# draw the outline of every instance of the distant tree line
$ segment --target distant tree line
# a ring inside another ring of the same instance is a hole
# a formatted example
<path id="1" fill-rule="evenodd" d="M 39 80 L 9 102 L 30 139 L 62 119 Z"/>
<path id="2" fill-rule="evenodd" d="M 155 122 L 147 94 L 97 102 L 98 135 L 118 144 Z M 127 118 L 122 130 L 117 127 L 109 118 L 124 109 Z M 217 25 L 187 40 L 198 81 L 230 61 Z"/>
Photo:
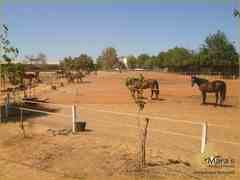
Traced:
<path id="1" fill-rule="evenodd" d="M 142 54 L 136 57 L 134 56 L 129 56 L 127 59 L 128 67 L 131 69 L 138 68 L 142 68 L 152 70 L 156 70 L 164 68 L 168 68 L 169 71 L 176 72 L 184 72 L 188 71 L 199 72 L 221 72 L 237 74 L 239 73 L 239 56 L 232 42 L 229 41 L 224 33 L 219 30 L 217 33 L 211 34 L 206 38 L 204 43 L 198 51 L 189 50 L 183 47 L 175 47 L 165 52 L 161 52 L 156 56 L 151 56 L 147 54 Z"/>
<path id="2" fill-rule="evenodd" d="M 230 42 L 224 33 L 218 30 L 216 33 L 208 35 L 199 49 L 195 51 L 182 47 L 175 47 L 164 52 L 161 52 L 157 55 L 141 54 L 136 57 L 132 55 L 127 57 L 127 65 L 129 69 L 142 68 L 149 70 L 158 70 L 166 68 L 171 72 L 194 72 L 198 73 L 213 72 L 219 72 L 223 74 L 232 74 L 239 75 L 239 55 L 234 46 L 234 42 Z M 5 24 L 0 27 L 0 77 L 4 80 L 8 79 L 11 83 L 16 85 L 21 83 L 22 76 L 26 70 L 31 70 L 37 67 L 42 71 L 43 70 L 65 69 L 67 71 L 79 71 L 87 73 L 98 70 L 110 70 L 118 68 L 119 70 L 126 68 L 125 64 L 120 60 L 117 54 L 117 50 L 113 47 L 109 47 L 103 50 L 100 56 L 96 59 L 95 64 L 92 57 L 91 57 L 86 54 L 82 54 L 77 57 L 66 57 L 60 61 L 59 65 L 47 65 L 47 56 L 41 52 L 36 56 L 26 56 L 24 61 L 20 63 L 15 62 L 19 54 L 19 50 L 12 46 L 8 38 L 8 28 Z M 234 16 L 240 18 L 240 12 L 236 8 L 233 13 Z"/>
<path id="3" fill-rule="evenodd" d="M 67 57 L 66 57 L 61 61 L 60 62 L 60 68 L 66 70 L 64 71 L 69 71 L 86 72 L 84 73 L 88 74 L 96 69 L 96 65 L 94 63 L 93 59 L 89 56 L 85 54 L 82 54 L 78 57 L 76 57 L 72 58 L 71 56 Z"/>

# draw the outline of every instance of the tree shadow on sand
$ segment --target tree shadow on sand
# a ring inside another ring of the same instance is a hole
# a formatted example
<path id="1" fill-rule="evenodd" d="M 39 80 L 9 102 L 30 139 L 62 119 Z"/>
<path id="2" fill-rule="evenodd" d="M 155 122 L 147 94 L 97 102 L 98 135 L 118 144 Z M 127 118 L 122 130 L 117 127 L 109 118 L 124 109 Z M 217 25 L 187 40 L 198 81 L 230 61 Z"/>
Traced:
<path id="1" fill-rule="evenodd" d="M 140 178 L 138 179 L 142 179 L 139 177 L 148 177 L 145 179 L 164 179 L 167 177 L 173 177 L 173 179 L 177 176 L 181 177 L 185 179 L 193 179 L 200 180 L 201 178 L 192 173 L 194 171 L 194 167 L 192 167 L 190 163 L 186 161 L 173 159 L 168 159 L 162 160 L 164 159 L 160 160 L 156 160 L 147 162 L 145 168 L 141 170 L 138 169 L 135 164 L 134 160 L 128 161 L 125 165 L 125 170 L 127 174 L 133 175 Z"/>

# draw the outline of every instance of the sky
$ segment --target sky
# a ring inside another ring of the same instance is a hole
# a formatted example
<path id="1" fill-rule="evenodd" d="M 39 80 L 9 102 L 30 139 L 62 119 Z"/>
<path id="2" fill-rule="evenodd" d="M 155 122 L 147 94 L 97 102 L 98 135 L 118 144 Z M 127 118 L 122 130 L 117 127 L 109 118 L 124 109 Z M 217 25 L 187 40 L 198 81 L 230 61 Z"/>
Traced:
<path id="1" fill-rule="evenodd" d="M 9 38 L 12 44 L 20 50 L 20 59 L 27 55 L 35 55 L 41 52 L 47 55 L 50 63 L 56 62 L 67 56 L 78 56 L 82 53 L 86 53 L 94 58 L 100 55 L 103 49 L 110 46 L 116 48 L 119 56 L 138 55 L 142 53 L 146 53 L 156 55 L 160 52 L 165 51 L 176 46 L 182 46 L 190 49 L 197 50 L 204 42 L 207 35 L 214 33 L 218 30 L 224 31 L 230 41 L 234 41 L 239 51 L 239 20 L 233 17 L 233 9 L 240 6 L 239 0 L 217 1 L 194 0 L 168 1 L 147 0 L 131 1 L 124 0 L 120 1 L 106 0 L 81 0 L 58 0 L 41 0 L 27 0 L 18 1 L 10 0 L 6 1 L 0 0 L 0 24 L 7 24 L 9 28 Z"/>

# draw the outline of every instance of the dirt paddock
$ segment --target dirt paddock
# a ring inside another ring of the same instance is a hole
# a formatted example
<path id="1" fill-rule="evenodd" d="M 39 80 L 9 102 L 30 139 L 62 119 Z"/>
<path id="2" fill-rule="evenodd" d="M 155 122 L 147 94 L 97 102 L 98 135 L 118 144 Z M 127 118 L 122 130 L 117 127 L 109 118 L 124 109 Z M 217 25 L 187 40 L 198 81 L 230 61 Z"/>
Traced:
<path id="1" fill-rule="evenodd" d="M 49 86 L 42 84 L 34 90 L 35 95 L 52 103 L 67 105 L 67 107 L 48 105 L 62 115 L 71 115 L 71 105 L 77 104 L 79 108 L 79 118 L 87 122 L 87 131 L 76 135 L 69 134 L 63 135 L 53 135 L 50 130 L 71 129 L 71 118 L 51 115 L 39 115 L 29 116 L 24 114 L 27 138 L 23 139 L 17 123 L 6 123 L 0 124 L 0 179 L 8 180 L 17 179 L 35 180 L 48 179 L 150 179 L 240 179 L 240 122 L 239 117 L 240 113 L 239 104 L 240 80 L 226 80 L 227 86 L 227 97 L 223 107 L 214 106 L 215 96 L 210 94 L 207 99 L 207 105 L 201 105 L 201 94 L 197 87 L 192 87 L 189 77 L 175 74 L 148 72 L 142 72 L 146 78 L 154 78 L 160 81 L 160 98 L 156 100 L 149 100 L 149 89 L 144 92 L 147 103 L 141 117 L 150 117 L 150 123 L 147 142 L 147 166 L 142 173 L 135 171 L 135 163 L 137 147 L 137 118 L 132 115 L 138 110 L 125 85 L 125 79 L 132 74 L 136 76 L 140 73 L 134 72 L 121 73 L 115 72 L 99 72 L 97 76 L 92 74 L 80 84 L 68 84 L 64 83 L 64 87 L 60 87 L 53 91 Z M 210 168 L 203 159 L 211 155 L 219 155 L 226 159 L 234 159 L 233 167 Z M 199 123 L 208 122 L 208 141 L 205 154 L 201 156 L 200 152 L 202 127 Z"/>

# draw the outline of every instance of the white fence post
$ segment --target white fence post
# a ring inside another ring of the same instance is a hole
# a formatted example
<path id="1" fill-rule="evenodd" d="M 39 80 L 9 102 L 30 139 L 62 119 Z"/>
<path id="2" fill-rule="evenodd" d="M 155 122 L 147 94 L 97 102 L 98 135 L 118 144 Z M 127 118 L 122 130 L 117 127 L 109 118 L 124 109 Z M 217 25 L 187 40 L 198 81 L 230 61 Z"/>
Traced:
<path id="1" fill-rule="evenodd" d="M 75 103 L 72 107 L 72 132 L 75 133 L 76 127 L 75 129 L 76 115 L 76 107 Z"/>
<path id="2" fill-rule="evenodd" d="M 201 149 L 201 150 L 202 155 L 205 151 L 205 147 L 207 143 L 207 122 L 204 122 L 202 126 L 202 134 Z"/>

